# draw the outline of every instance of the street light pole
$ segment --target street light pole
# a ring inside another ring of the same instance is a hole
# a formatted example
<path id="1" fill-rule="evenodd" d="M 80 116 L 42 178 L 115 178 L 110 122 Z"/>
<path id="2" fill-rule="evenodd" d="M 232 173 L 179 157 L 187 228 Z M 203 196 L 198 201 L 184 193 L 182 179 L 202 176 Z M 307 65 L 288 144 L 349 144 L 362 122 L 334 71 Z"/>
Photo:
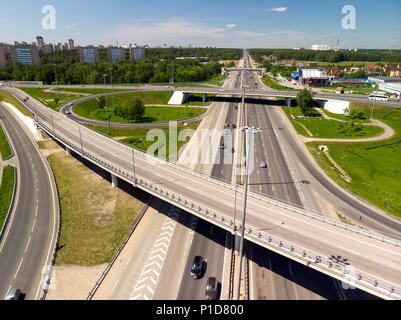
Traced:
<path id="1" fill-rule="evenodd" d="M 54 69 L 55 77 L 57 92 L 57 96 L 59 97 L 59 92 L 58 83 L 56 69 L 56 64 L 53 64 Z"/>
<path id="2" fill-rule="evenodd" d="M 108 104 L 107 93 L 106 80 L 107 74 L 103 74 L 104 79 L 105 91 L 106 108 L 107 117 L 108 127 L 108 134 L 110 137 L 110 124 L 109 117 Z"/>
<path id="3" fill-rule="evenodd" d="M 244 138 L 248 137 L 246 156 L 247 158 L 245 162 L 245 180 L 244 201 L 244 205 L 242 221 L 241 232 L 241 240 L 239 260 L 239 272 L 237 284 L 237 300 L 239 300 L 240 296 L 241 277 L 242 269 L 242 265 L 244 246 L 245 221 L 246 217 L 247 191 L 248 193 L 248 172 L 250 160 L 250 151 L 251 141 L 253 134 L 260 131 L 260 129 L 253 127 L 250 128 L 245 126 L 240 130 L 245 134 Z"/>
<path id="4" fill-rule="evenodd" d="M 113 81 L 112 74 L 113 68 L 108 69 L 110 70 L 111 83 L 112 87 L 112 93 L 113 107 L 115 102 L 114 99 L 114 90 Z"/>
<path id="5" fill-rule="evenodd" d="M 373 116 L 375 104 L 375 101 L 373 101 L 373 103 L 371 115 L 370 119 L 373 120 Z"/>

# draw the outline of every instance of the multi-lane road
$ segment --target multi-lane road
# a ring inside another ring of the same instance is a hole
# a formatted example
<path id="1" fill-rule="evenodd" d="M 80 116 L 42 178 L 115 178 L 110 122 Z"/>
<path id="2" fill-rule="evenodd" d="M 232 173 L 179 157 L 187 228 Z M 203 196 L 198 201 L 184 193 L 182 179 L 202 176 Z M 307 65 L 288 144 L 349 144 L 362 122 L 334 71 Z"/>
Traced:
<path id="1" fill-rule="evenodd" d="M 354 235 L 326 225 L 290 214 L 251 198 L 248 205 L 248 224 L 262 231 L 268 229 L 271 234 L 286 238 L 294 243 L 300 243 L 325 256 L 335 255 L 345 257 L 357 268 L 398 283 L 398 270 L 396 266 L 399 256 L 396 249 L 386 245 Z M 208 181 L 201 181 L 197 178 L 182 172 L 178 173 L 171 167 L 158 164 L 154 165 L 138 154 L 136 160 L 138 176 L 144 177 L 186 197 L 190 198 L 228 216 L 232 215 L 235 194 Z M 35 108 L 32 104 L 36 105 L 40 119 L 45 122 L 47 126 L 70 141 L 106 159 L 126 170 L 131 170 L 132 166 L 131 157 L 131 151 L 113 143 L 106 139 L 82 127 L 78 129 L 77 124 L 70 121 L 64 117 L 52 113 L 34 101 L 29 101 L 30 107 Z M 271 185 L 260 191 L 274 194 L 278 198 L 300 203 L 302 197 L 294 182 L 298 181 L 291 170 L 295 170 L 288 158 L 293 158 L 291 153 L 284 159 L 287 166 L 277 167 L 278 173 L 263 174 L 262 178 L 256 174 L 256 182 L 250 177 L 251 188 L 260 188 L 261 183 Z M 255 112 L 260 112 L 259 118 L 252 120 L 247 109 L 246 117 L 249 124 L 253 121 L 259 121 L 262 127 L 274 127 L 275 123 L 265 120 L 271 115 L 261 110 L 257 111 L 255 105 Z M 281 137 L 273 138 L 277 133 L 272 129 L 270 137 L 266 136 L 258 142 L 263 144 L 265 138 L 270 140 L 270 147 L 276 150 L 275 158 L 280 159 L 279 154 L 282 150 L 277 149 L 277 138 L 282 147 Z M 261 156 L 267 162 L 269 170 L 273 170 L 274 166 L 267 158 L 268 153 L 273 151 L 268 149 L 267 152 L 260 152 L 260 156 L 256 160 L 256 166 Z M 396 233 L 400 228 L 396 224 L 392 225 L 393 220 L 389 219 L 386 228 L 394 228 Z M 21 97 L 25 95 L 13 89 L 14 94 Z M 287 180 L 271 183 L 272 179 L 283 179 Z M 285 187 L 272 188 L 276 184 L 285 185 Z M 235 115 L 227 115 L 227 119 L 234 119 Z M 372 211 L 373 219 L 380 215 Z M 238 207 L 242 207 L 241 199 L 237 201 Z M 310 162 L 307 156 L 303 155 L 306 162 Z M 228 108 L 234 113 L 235 108 Z M 82 133 L 83 141 L 79 141 Z M 222 177 L 230 177 L 229 173 Z M 261 179 L 269 179 L 267 183 Z M 198 193 L 191 192 L 194 188 Z M 298 150 L 304 151 L 298 145 Z"/>
<path id="2" fill-rule="evenodd" d="M 20 288 L 26 299 L 39 299 L 43 296 L 44 280 L 50 270 L 57 238 L 59 213 L 57 188 L 51 169 L 45 158 L 40 152 L 36 143 L 30 135 L 23 128 L 21 124 L 6 107 L 0 104 L 0 117 L 4 126 L 9 134 L 17 162 L 17 185 L 15 197 L 15 203 L 3 238 L 0 244 L 0 268 L 1 272 L 0 283 L 0 296 L 3 300 L 11 287 Z"/>

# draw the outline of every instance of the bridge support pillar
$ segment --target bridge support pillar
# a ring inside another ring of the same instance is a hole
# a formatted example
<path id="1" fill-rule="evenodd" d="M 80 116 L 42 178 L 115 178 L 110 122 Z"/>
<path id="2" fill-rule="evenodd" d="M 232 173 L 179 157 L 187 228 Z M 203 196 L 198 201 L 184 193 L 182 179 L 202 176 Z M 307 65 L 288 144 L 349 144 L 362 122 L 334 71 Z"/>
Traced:
<path id="1" fill-rule="evenodd" d="M 113 189 L 114 188 L 118 187 L 118 180 L 117 176 L 116 176 L 113 174 L 111 174 L 111 180 Z"/>
<path id="2" fill-rule="evenodd" d="M 291 106 L 291 98 L 287 98 L 289 97 L 285 98 L 285 104 L 288 108 L 289 107 Z"/>
<path id="3" fill-rule="evenodd" d="M 240 250 L 241 238 L 240 234 L 236 233 L 234 236 L 234 251 L 236 251 L 239 255 Z"/>
<path id="4" fill-rule="evenodd" d="M 67 155 L 71 155 L 71 148 L 70 150 L 67 146 L 66 149 L 66 153 Z"/>
<path id="5" fill-rule="evenodd" d="M 201 101 L 206 102 L 207 101 L 208 95 L 209 94 L 205 93 L 203 95 L 203 100 Z"/>

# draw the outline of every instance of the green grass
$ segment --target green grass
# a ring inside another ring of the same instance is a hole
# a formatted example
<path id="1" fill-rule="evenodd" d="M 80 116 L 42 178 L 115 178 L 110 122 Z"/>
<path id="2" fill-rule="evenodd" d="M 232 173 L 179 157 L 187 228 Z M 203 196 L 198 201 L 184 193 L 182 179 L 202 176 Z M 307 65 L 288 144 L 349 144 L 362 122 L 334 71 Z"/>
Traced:
<path id="1" fill-rule="evenodd" d="M 7 159 L 7 158 L 11 156 L 12 152 L 7 140 L 7 139 L 1 125 L 0 126 L 0 153 L 3 160 L 3 161 Z"/>
<path id="2" fill-rule="evenodd" d="M 287 91 L 291 91 L 296 90 L 296 89 L 289 87 L 283 86 L 281 85 L 277 82 L 271 77 L 267 75 L 263 78 L 263 83 L 264 81 L 265 85 L 275 90 Z"/>
<path id="3" fill-rule="evenodd" d="M 56 265 L 63 264 L 69 264 L 91 266 L 109 262 L 145 204 L 118 188 L 113 188 L 109 182 L 72 156 L 67 156 L 60 147 L 60 152 L 53 153 L 48 158 L 54 172 L 60 198 L 61 218 L 60 236 L 55 261 Z M 55 142 L 53 146 L 49 148 L 58 148 Z"/>
<path id="4" fill-rule="evenodd" d="M 325 170 L 328 175 L 342 187 L 346 188 L 352 192 L 365 199 L 378 207 L 396 216 L 401 217 L 401 110 L 396 108 L 380 105 L 376 105 L 375 118 L 384 122 L 390 126 L 396 131 L 396 135 L 392 138 L 381 141 L 365 143 L 323 143 L 329 147 L 329 153 L 333 158 L 345 171 L 353 180 L 349 183 L 345 182 L 340 176 L 340 174 L 332 165 L 324 155 L 317 156 L 317 147 L 322 143 L 307 143 L 307 146 L 319 165 Z M 370 104 L 354 103 L 357 108 L 369 112 L 371 107 Z"/>
<path id="5" fill-rule="evenodd" d="M 40 88 L 19 88 L 22 90 L 45 105 L 46 106 L 56 111 L 58 111 L 58 107 L 65 103 L 79 98 L 81 96 L 79 95 L 69 95 L 63 94 L 57 95 L 57 93 L 45 92 L 46 89 Z M 59 102 L 57 103 L 53 100 L 58 97 L 59 98 Z"/>
<path id="6" fill-rule="evenodd" d="M 7 102 L 11 104 L 23 114 L 23 115 L 28 116 L 32 118 L 32 113 L 18 101 L 15 97 L 8 93 L 4 91 L 0 90 L 0 101 L 2 101 Z"/>
<path id="7" fill-rule="evenodd" d="M 166 138 L 166 144 L 165 152 L 162 147 L 155 155 L 161 158 L 169 160 L 170 155 L 169 148 L 169 127 L 151 127 L 147 128 L 143 127 L 133 128 L 115 127 L 111 127 L 111 137 L 118 137 L 120 141 L 134 147 L 146 152 L 150 146 L 160 141 L 156 140 L 147 140 L 147 133 L 153 129 L 159 129 L 163 131 Z M 177 126 L 177 134 L 179 135 L 181 131 L 185 129 L 195 130 L 199 122 L 190 122 L 185 126 L 181 124 Z M 106 126 L 88 125 L 91 128 L 104 134 L 108 134 L 108 130 Z M 177 141 L 177 152 L 187 142 L 185 141 Z M 170 156 L 174 157 L 175 157 L 175 153 Z M 162 141 L 159 142 L 164 144 Z"/>
<path id="8" fill-rule="evenodd" d="M 59 91 L 67 92 L 82 93 L 92 94 L 96 95 L 97 94 L 101 94 L 105 93 L 105 90 L 103 89 L 99 89 L 81 88 L 59 88 Z M 112 89 L 115 91 L 113 92 L 129 91 L 129 89 Z M 107 93 L 111 93 L 112 91 L 108 86 L 107 91 Z"/>
<path id="9" fill-rule="evenodd" d="M 191 118 L 199 115 L 205 112 L 207 109 L 201 108 L 168 107 L 152 106 L 145 106 L 145 114 L 142 120 L 138 122 L 145 123 L 152 123 L 165 122 L 177 120 L 181 120 Z M 102 109 L 98 108 L 92 108 L 97 106 L 95 105 L 97 104 L 89 106 L 88 104 L 84 105 L 78 104 L 74 109 L 75 113 L 85 118 L 103 121 L 107 121 L 107 115 L 106 108 Z M 110 122 L 123 123 L 129 122 L 127 120 L 114 114 L 114 107 L 110 107 L 109 110 Z"/>
<path id="10" fill-rule="evenodd" d="M 315 87 L 321 89 L 325 89 L 330 90 L 334 92 L 335 91 L 337 87 L 342 87 L 344 91 L 345 92 L 349 91 L 353 91 L 354 94 L 361 94 L 368 95 L 377 90 L 376 88 L 370 87 L 350 87 L 338 85 L 334 85 L 336 86 L 320 87 Z"/>
<path id="11" fill-rule="evenodd" d="M 7 166 L 3 168 L 0 189 L 0 230 L 2 227 L 4 222 L 10 206 L 11 205 L 11 201 L 14 185 L 14 168 L 11 166 Z"/>
<path id="12" fill-rule="evenodd" d="M 302 124 L 313 134 L 313 138 L 327 138 L 329 139 L 334 138 L 349 139 L 362 138 L 366 138 L 376 136 L 383 133 L 383 129 L 379 127 L 373 126 L 362 126 L 362 130 L 358 132 L 352 133 L 339 133 L 338 129 L 341 124 L 343 124 L 338 121 L 334 120 L 328 120 L 324 119 L 321 115 L 314 111 L 315 116 L 312 118 L 297 118 L 301 113 L 300 108 L 296 107 L 292 108 L 284 107 L 283 109 L 292 123 L 296 121 Z M 295 128 L 299 134 L 309 137 L 309 136 L 302 127 L 296 124 Z M 296 119 L 294 120 L 291 116 L 292 113 Z"/>
<path id="13" fill-rule="evenodd" d="M 327 110 L 322 108 L 321 110 L 325 113 L 330 117 L 335 118 L 341 120 L 348 121 L 352 121 L 356 123 L 371 123 L 371 121 L 367 118 L 371 116 L 370 115 L 364 114 L 364 118 L 362 119 L 352 119 L 348 116 L 344 114 L 338 114 L 330 112 Z M 350 106 L 350 112 L 352 109 L 350 104 Z M 363 111 L 362 109 L 361 111 Z"/>
<path id="14" fill-rule="evenodd" d="M 170 107 L 148 106 L 145 113 L 144 118 L 141 122 L 145 122 L 152 123 L 186 119 L 202 114 L 206 111 L 204 108 L 190 108 Z M 139 98 L 143 101 L 143 103 L 148 105 L 155 104 L 167 104 L 171 96 L 172 92 L 140 92 L 136 93 L 131 93 L 115 96 L 115 105 L 119 105 L 128 100 Z M 104 121 L 107 121 L 107 115 L 106 108 L 100 109 L 98 105 L 98 100 L 94 98 L 77 104 L 74 108 L 74 112 L 79 115 L 86 118 Z M 108 95 L 109 110 L 110 122 L 120 122 L 122 123 L 127 122 L 125 119 L 114 114 L 114 107 L 112 104 L 113 98 Z"/>

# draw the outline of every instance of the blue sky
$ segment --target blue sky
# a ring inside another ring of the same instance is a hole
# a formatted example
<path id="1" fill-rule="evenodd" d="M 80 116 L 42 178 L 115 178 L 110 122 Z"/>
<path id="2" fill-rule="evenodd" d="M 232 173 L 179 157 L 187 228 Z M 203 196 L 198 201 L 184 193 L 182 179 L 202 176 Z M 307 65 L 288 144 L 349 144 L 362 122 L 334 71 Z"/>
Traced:
<path id="1" fill-rule="evenodd" d="M 0 0 L 0 11 L 2 15 L 0 22 L 0 42 L 26 41 L 33 42 L 36 35 L 43 35 L 45 42 L 65 42 L 72 37 L 77 45 L 100 44 L 106 45 L 118 43 L 124 45 L 131 43 L 155 45 L 181 45 L 250 48 L 285 48 L 302 47 L 309 48 L 313 44 L 326 44 L 334 46 L 339 38 L 341 48 L 386 48 L 401 49 L 401 0 L 356 0 L 352 1 L 312 0 L 273 0 L 269 1 L 209 0 L 153 0 L 149 1 L 119 0 Z M 356 12 L 356 30 L 343 30 L 341 23 L 344 16 L 341 12 L 343 5 L 354 5 Z M 41 25 L 43 15 L 41 11 L 44 5 L 53 5 L 56 10 L 56 30 L 44 30 Z"/>

